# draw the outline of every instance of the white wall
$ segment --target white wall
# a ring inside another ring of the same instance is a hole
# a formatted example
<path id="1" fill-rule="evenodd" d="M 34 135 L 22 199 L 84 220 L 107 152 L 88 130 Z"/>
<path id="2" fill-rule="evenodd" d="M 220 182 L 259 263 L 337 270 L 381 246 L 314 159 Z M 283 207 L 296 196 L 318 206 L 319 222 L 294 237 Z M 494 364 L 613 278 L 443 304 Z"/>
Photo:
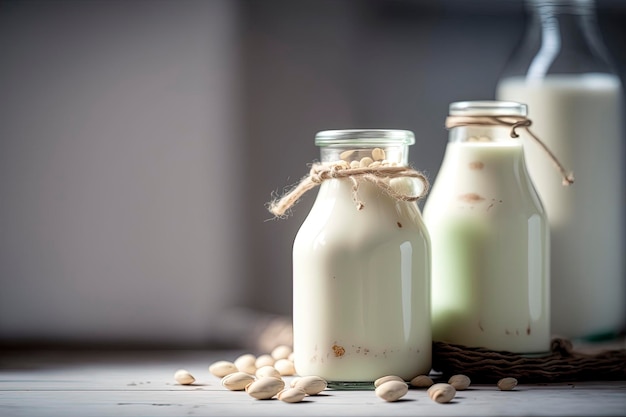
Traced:
<path id="1" fill-rule="evenodd" d="M 112 1 L 11 2 L 0 5 L 0 266 L 0 341 L 17 342 L 202 344 L 211 340 L 222 308 L 243 302 L 236 290 L 242 282 L 242 249 L 239 156 L 238 3 L 229 1 Z"/>

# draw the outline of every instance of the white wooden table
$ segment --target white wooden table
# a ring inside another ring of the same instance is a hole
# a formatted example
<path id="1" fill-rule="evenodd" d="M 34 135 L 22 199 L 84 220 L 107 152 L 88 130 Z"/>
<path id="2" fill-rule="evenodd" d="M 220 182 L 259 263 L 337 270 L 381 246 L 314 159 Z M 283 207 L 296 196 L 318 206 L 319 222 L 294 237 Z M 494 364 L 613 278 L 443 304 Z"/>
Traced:
<path id="1" fill-rule="evenodd" d="M 242 351 L 134 351 L 128 352 L 94 351 L 0 351 L 0 417 L 79 416 L 293 416 L 486 416 L 506 415 L 513 416 L 530 415 L 553 416 L 626 416 L 626 381 L 539 385 L 519 385 L 515 391 L 506 392 L 489 385 L 472 385 L 469 390 L 458 392 L 454 401 L 448 404 L 437 404 L 428 398 L 425 391 L 412 388 L 402 400 L 389 404 L 375 396 L 374 391 L 324 391 L 322 395 L 307 398 L 301 403 L 290 404 L 275 400 L 255 400 L 244 392 L 228 391 L 220 385 L 220 379 L 208 373 L 208 366 L 216 360 L 234 360 Z M 174 372 L 180 368 L 188 369 L 196 378 L 196 384 L 189 386 L 178 385 L 173 379 Z M 287 385 L 291 377 L 286 377 Z"/>

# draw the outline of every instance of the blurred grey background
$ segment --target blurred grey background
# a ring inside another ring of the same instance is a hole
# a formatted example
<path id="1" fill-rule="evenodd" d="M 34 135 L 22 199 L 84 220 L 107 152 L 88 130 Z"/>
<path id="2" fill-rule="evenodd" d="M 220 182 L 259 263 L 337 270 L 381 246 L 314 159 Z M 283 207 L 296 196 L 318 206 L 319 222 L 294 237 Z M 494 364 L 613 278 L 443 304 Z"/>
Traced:
<path id="1" fill-rule="evenodd" d="M 306 195 L 288 219 L 274 220 L 264 206 L 272 196 L 298 181 L 319 153 L 312 141 L 317 130 L 345 128 L 398 128 L 414 130 L 418 142 L 410 149 L 411 164 L 434 180 L 448 137 L 443 125 L 450 101 L 493 98 L 498 77 L 522 33 L 525 21 L 523 2 L 516 0 L 230 0 L 73 0 L 0 1 L 0 346 L 152 346 L 199 347 L 239 345 L 269 317 L 289 317 L 291 310 L 291 243 L 316 194 Z M 602 35 L 623 80 L 626 73 L 626 1 L 598 0 L 598 18 Z"/>

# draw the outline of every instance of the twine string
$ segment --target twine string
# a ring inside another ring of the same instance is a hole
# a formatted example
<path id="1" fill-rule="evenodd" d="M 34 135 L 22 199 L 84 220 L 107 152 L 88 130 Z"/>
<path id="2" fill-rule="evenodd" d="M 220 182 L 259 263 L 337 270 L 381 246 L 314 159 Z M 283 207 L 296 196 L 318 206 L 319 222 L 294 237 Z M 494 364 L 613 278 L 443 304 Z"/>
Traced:
<path id="1" fill-rule="evenodd" d="M 358 198 L 358 192 L 361 182 L 367 182 L 375 185 L 390 197 L 400 201 L 413 202 L 419 200 L 428 193 L 429 183 L 426 177 L 420 172 L 404 166 L 386 166 L 355 168 L 343 168 L 338 165 L 313 164 L 308 175 L 302 178 L 298 184 L 279 198 L 272 200 L 268 205 L 268 210 L 277 217 L 283 217 L 288 210 L 299 201 L 304 194 L 327 180 L 349 178 L 352 184 L 352 198 L 358 210 L 364 209 L 365 204 Z M 388 181 L 393 178 L 412 178 L 420 180 L 423 185 L 421 192 L 415 195 L 408 194 L 400 191 L 391 186 Z"/>
<path id="2" fill-rule="evenodd" d="M 559 171 L 562 177 L 562 185 L 568 186 L 574 183 L 574 176 L 572 172 L 567 170 L 544 142 L 530 130 L 531 120 L 523 116 L 448 116 L 446 120 L 446 128 L 450 128 L 462 126 L 506 126 L 510 127 L 510 136 L 513 138 L 519 138 L 519 134 L 515 130 L 519 128 L 524 129 L 535 142 L 539 145 Z"/>

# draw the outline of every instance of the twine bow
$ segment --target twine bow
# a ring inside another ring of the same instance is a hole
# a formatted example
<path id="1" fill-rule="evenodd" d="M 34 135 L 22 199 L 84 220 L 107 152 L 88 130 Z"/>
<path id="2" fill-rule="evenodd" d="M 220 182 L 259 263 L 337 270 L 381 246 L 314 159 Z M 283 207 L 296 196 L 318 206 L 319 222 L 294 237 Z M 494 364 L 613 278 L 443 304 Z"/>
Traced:
<path id="1" fill-rule="evenodd" d="M 326 180 L 348 178 L 352 181 L 352 197 L 357 209 L 360 210 L 364 208 L 364 204 L 358 197 L 359 181 L 365 181 L 375 185 L 388 195 L 396 200 L 409 202 L 416 201 L 428 194 L 429 182 L 423 174 L 410 168 L 402 166 L 386 166 L 355 168 L 344 168 L 338 165 L 313 164 L 308 176 L 306 176 L 291 190 L 278 199 L 274 199 L 268 206 L 268 210 L 277 217 L 284 216 L 288 209 L 292 207 L 306 192 L 316 187 Z M 423 188 L 420 193 L 413 195 L 406 194 L 396 189 L 388 183 L 390 178 L 417 178 L 423 183 Z"/>

